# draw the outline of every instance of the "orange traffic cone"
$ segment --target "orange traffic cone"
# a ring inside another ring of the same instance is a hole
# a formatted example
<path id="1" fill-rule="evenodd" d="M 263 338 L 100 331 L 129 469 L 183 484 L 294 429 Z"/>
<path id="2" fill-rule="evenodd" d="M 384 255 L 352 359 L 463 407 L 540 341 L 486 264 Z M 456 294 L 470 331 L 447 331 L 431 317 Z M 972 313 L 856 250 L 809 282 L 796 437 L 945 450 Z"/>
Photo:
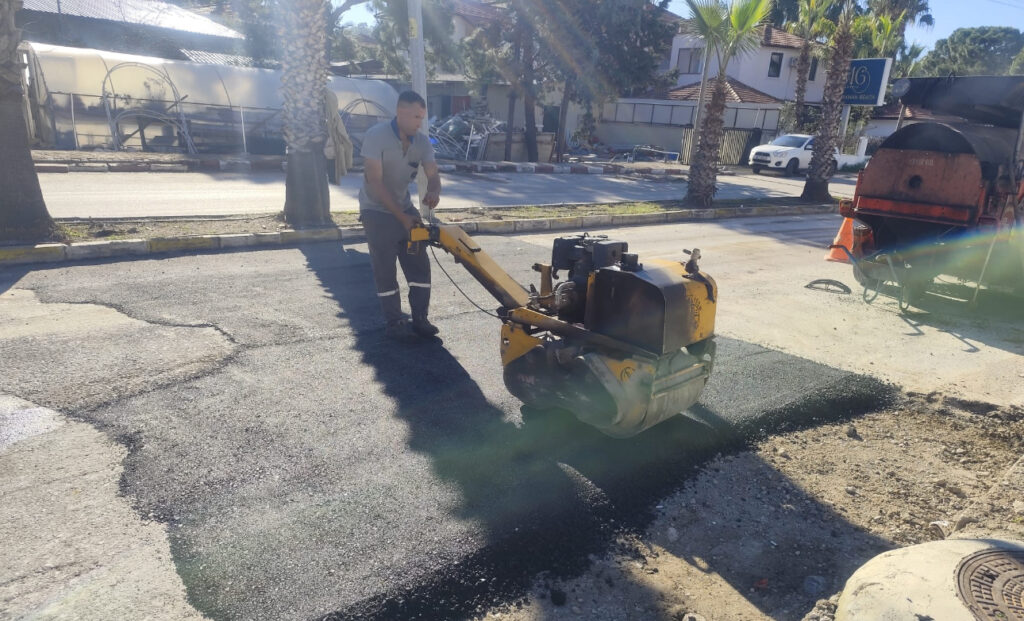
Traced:
<path id="1" fill-rule="evenodd" d="M 853 219 L 846 217 L 844 220 L 831 246 L 843 246 L 852 252 L 853 250 Z M 837 262 L 850 263 L 849 258 L 845 251 L 837 247 L 831 247 L 824 260 Z"/>

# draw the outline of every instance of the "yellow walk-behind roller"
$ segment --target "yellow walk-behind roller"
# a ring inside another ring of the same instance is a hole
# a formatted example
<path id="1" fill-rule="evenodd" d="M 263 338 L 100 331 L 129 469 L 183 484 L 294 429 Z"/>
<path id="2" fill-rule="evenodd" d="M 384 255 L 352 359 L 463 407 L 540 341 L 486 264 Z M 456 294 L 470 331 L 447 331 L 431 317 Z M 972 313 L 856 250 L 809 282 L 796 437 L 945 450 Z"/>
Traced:
<path id="1" fill-rule="evenodd" d="M 694 250 L 686 262 L 654 260 L 641 263 L 624 242 L 583 234 L 554 240 L 551 263 L 532 266 L 540 273 L 540 290 L 524 288 L 487 255 L 463 229 L 453 225 L 433 225 L 413 228 L 410 243 L 428 242 L 452 254 L 500 303 L 498 313 L 503 322 L 500 347 L 507 389 L 528 406 L 545 409 L 557 408 L 571 411 L 576 417 L 613 437 L 630 437 L 689 408 L 697 401 L 710 375 L 715 353 L 713 338 L 717 291 L 715 281 L 698 269 L 699 250 Z M 565 279 L 559 279 L 559 271 L 566 271 Z"/>

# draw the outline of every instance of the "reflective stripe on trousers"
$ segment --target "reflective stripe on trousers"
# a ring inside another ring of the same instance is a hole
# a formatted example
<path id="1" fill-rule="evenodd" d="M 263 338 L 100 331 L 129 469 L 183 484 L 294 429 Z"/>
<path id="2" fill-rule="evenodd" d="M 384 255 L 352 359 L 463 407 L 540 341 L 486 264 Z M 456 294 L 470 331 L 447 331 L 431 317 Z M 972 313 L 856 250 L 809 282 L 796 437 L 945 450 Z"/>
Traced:
<path id="1" fill-rule="evenodd" d="M 364 226 L 376 288 L 385 320 L 394 321 L 402 317 L 401 299 L 397 277 L 396 262 L 400 264 L 409 286 L 409 303 L 413 317 L 428 315 L 431 282 L 429 259 L 423 244 L 415 244 L 411 253 L 408 246 L 408 234 L 398 219 L 388 213 L 372 211 L 362 211 L 361 218 Z"/>

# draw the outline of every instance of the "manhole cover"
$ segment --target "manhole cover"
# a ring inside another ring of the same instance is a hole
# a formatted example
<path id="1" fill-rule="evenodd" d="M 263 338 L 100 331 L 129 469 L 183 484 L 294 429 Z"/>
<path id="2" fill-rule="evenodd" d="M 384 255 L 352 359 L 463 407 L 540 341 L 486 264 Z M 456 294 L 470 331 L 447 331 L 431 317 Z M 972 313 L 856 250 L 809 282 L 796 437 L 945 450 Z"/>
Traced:
<path id="1" fill-rule="evenodd" d="M 977 619 L 984 621 L 1024 621 L 1024 551 L 988 550 L 975 553 L 963 559 L 957 569 L 958 594 L 966 603 Z"/>

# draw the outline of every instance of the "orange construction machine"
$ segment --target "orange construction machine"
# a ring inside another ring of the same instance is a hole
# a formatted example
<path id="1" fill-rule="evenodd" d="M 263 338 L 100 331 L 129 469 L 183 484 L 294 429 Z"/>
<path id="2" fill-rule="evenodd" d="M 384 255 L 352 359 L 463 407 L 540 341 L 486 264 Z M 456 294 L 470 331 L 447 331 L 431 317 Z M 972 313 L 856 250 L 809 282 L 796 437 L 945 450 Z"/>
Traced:
<path id="1" fill-rule="evenodd" d="M 896 284 L 906 305 L 925 292 L 940 273 L 975 282 L 975 298 L 981 285 L 1010 287 L 1024 292 L 1024 105 L 1024 77 L 1010 77 L 920 78 L 897 81 L 893 88 L 903 104 L 941 114 L 949 122 L 923 122 L 904 125 L 883 142 L 859 176 L 854 199 L 840 202 L 840 213 L 854 222 L 852 240 L 841 248 L 854 265 L 855 277 L 866 287 L 877 289 L 884 283 Z"/>

